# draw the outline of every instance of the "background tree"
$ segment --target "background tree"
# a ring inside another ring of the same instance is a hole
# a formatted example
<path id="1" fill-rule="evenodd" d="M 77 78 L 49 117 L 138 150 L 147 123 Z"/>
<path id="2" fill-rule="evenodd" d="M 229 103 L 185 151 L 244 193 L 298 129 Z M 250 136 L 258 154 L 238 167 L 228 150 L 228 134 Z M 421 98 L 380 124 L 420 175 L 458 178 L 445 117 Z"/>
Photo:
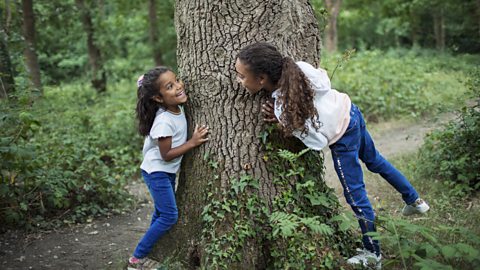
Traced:
<path id="1" fill-rule="evenodd" d="M 351 0 L 343 3 L 341 12 L 338 17 L 338 35 L 339 43 L 342 49 L 354 47 L 358 49 L 368 49 L 375 48 L 384 49 L 394 47 L 409 47 L 414 46 L 425 48 L 442 48 L 442 40 L 445 40 L 444 48 L 451 51 L 475 53 L 480 51 L 480 41 L 478 33 L 480 27 L 478 23 L 477 0 L 467 0 L 463 1 L 447 0 L 432 1 L 422 0 L 407 0 L 403 1 L 393 0 L 378 1 L 360 0 Z"/>
<path id="2" fill-rule="evenodd" d="M 5 21 L 3 17 L 4 12 L 3 7 L 0 6 L 0 99 L 8 97 L 8 93 L 13 92 L 14 88 L 14 81 L 10 56 L 7 45 L 7 39 L 6 28 L 4 24 Z"/>
<path id="3" fill-rule="evenodd" d="M 27 68 L 32 82 L 34 87 L 41 92 L 42 87 L 41 82 L 40 68 L 36 51 L 35 24 L 35 17 L 33 9 L 33 5 L 32 0 L 22 0 L 23 24 L 23 31 L 25 43 L 24 54 L 25 59 Z"/>
<path id="4" fill-rule="evenodd" d="M 263 269 L 268 266 L 284 268 L 288 265 L 323 265 L 329 256 L 339 257 L 339 249 L 349 250 L 350 245 L 343 232 L 337 231 L 329 236 L 313 229 L 299 220 L 305 218 L 330 232 L 337 229 L 324 224 L 337 212 L 338 202 L 330 189 L 326 187 L 321 175 L 323 166 L 321 158 L 317 158 L 306 171 L 315 175 L 310 177 L 308 183 L 315 186 L 310 192 L 321 192 L 330 203 L 326 209 L 312 204 L 306 197 L 296 195 L 302 190 L 303 173 L 286 176 L 290 164 L 277 160 L 273 145 L 281 140 L 278 136 L 271 141 L 260 114 L 261 96 L 251 96 L 236 83 L 234 65 L 236 53 L 245 45 L 258 41 L 267 41 L 273 43 L 285 54 L 297 60 L 305 60 L 315 65 L 319 64 L 320 35 L 312 7 L 307 0 L 295 1 L 234 1 L 221 2 L 204 0 L 199 1 L 177 0 L 176 5 L 177 52 L 180 74 L 188 83 L 189 102 L 187 111 L 190 124 L 209 124 L 211 131 L 210 140 L 206 145 L 185 156 L 177 195 L 180 215 L 179 222 L 169 234 L 160 241 L 153 257 L 161 258 L 178 252 L 184 258 L 186 253 L 191 266 L 206 265 L 213 268 L 227 266 L 233 269 Z M 301 233 L 297 235 L 284 235 L 274 228 L 276 223 L 291 222 Z M 296 142 L 290 148 L 298 151 L 302 146 Z M 258 179 L 258 186 L 242 193 L 246 186 L 255 186 Z"/>
<path id="5" fill-rule="evenodd" d="M 476 3 L 476 17 L 475 15 L 477 23 L 478 36 L 480 39 L 480 0 L 477 0 Z"/>
<path id="6" fill-rule="evenodd" d="M 92 72 L 92 77 L 91 81 L 92 85 L 98 92 L 102 92 L 106 91 L 106 74 L 103 69 L 102 62 L 102 57 L 100 49 L 97 45 L 95 41 L 95 31 L 92 20 L 90 9 L 86 7 L 84 0 L 76 0 L 76 3 L 81 15 L 81 20 L 85 31 L 87 35 L 87 44 L 89 60 Z"/>
<path id="7" fill-rule="evenodd" d="M 325 42 L 325 47 L 327 51 L 332 52 L 337 50 L 337 43 L 338 39 L 337 36 L 337 20 L 340 10 L 342 0 L 324 0 L 325 6 L 328 12 L 328 23 L 326 27 Z"/>
<path id="8" fill-rule="evenodd" d="M 158 20 L 157 15 L 156 0 L 149 0 L 148 10 L 149 18 L 149 39 L 152 49 L 152 50 L 154 61 L 157 66 L 162 65 L 162 54 L 160 49 L 158 46 Z"/>
<path id="9" fill-rule="evenodd" d="M 433 18 L 434 32 L 436 44 L 436 48 L 442 52 L 445 48 L 445 24 L 444 9 L 445 8 L 441 7 L 440 8 L 436 8 L 434 11 Z"/>

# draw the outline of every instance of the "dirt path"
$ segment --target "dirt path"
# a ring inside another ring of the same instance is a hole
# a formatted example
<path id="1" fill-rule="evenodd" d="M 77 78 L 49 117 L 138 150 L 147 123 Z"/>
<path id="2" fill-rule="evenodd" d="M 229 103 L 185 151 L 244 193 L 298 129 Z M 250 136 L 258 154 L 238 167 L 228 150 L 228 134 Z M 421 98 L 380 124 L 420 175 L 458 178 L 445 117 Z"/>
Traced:
<path id="1" fill-rule="evenodd" d="M 121 269 L 125 266 L 125 262 L 149 224 L 149 217 L 152 206 L 149 201 L 148 194 L 142 183 L 135 183 L 133 187 L 134 193 L 144 199 L 145 203 L 136 210 L 127 214 L 99 219 L 89 223 L 47 232 L 41 232 L 33 234 L 27 234 L 17 231 L 10 231 L 0 236 L 0 268 L 5 270 L 14 269 Z M 384 124 L 370 125 L 370 131 L 379 150 L 387 158 L 414 151 L 421 145 L 424 134 L 435 126 L 426 122 L 421 122 L 413 124 L 398 122 L 390 122 Z M 345 204 L 339 182 L 333 168 L 330 152 L 325 152 L 327 170 L 326 175 L 326 182 L 335 189 L 341 201 Z M 383 185 L 369 182 L 369 178 L 365 178 L 370 197 L 375 197 L 381 194 Z"/>
<path id="2" fill-rule="evenodd" d="M 148 192 L 145 188 L 143 183 L 138 182 L 131 186 L 132 193 L 143 201 L 134 212 L 110 217 L 106 217 L 84 224 L 63 228 L 53 231 L 28 234 L 18 231 L 11 231 L 0 235 L 0 269 L 6 270 L 13 269 L 51 269 L 60 270 L 67 269 L 71 270 L 82 269 L 124 269 L 126 265 L 126 258 L 131 255 L 139 239 L 145 231 L 149 224 L 151 204 L 148 197 Z"/>

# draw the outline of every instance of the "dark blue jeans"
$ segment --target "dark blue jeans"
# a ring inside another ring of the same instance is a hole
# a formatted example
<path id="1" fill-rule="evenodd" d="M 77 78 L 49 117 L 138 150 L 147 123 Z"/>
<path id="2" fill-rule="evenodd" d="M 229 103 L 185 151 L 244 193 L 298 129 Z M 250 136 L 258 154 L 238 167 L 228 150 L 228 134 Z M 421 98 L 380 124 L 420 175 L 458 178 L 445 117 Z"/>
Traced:
<path id="1" fill-rule="evenodd" d="M 143 258 L 148 255 L 156 243 L 178 220 L 178 211 L 175 198 L 175 181 L 176 175 L 171 173 L 161 172 L 153 172 L 150 174 L 142 170 L 142 175 L 153 199 L 154 203 L 154 210 L 150 226 L 149 228 L 137 246 L 133 255 L 137 258 Z"/>
<path id="2" fill-rule="evenodd" d="M 335 169 L 338 176 L 343 187 L 346 200 L 357 216 L 363 236 L 362 240 L 365 249 L 380 255 L 380 247 L 378 241 L 366 235 L 366 233 L 376 231 L 375 224 L 375 214 L 366 192 L 362 169 L 359 160 L 363 161 L 371 172 L 378 173 L 401 194 L 405 203 L 410 204 L 414 202 L 418 197 L 417 192 L 405 177 L 376 150 L 374 143 L 366 128 L 364 119 L 358 107 L 352 104 L 350 115 L 351 119 L 348 127 L 344 135 L 335 143 L 330 146 Z"/>

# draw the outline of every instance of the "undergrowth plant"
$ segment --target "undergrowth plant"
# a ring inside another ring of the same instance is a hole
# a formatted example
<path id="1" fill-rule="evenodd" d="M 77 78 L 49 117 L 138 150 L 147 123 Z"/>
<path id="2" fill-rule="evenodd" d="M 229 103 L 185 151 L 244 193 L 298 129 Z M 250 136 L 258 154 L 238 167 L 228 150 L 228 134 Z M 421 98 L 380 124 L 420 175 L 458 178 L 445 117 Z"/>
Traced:
<path id="1" fill-rule="evenodd" d="M 396 218 L 392 216 L 379 216 L 377 219 L 377 224 L 381 229 L 377 232 L 368 233 L 373 237 L 380 240 L 383 246 L 391 252 L 383 264 L 384 267 L 406 269 L 438 270 L 443 269 L 475 269 L 480 263 L 480 237 L 474 233 L 466 229 L 442 225 L 427 226 L 414 223 L 408 220 Z M 452 239 L 464 239 L 467 241 L 459 242 L 460 241 L 453 242 L 449 240 Z M 445 235 L 451 236 L 447 239 Z"/>
<path id="2" fill-rule="evenodd" d="M 471 75 L 466 84 L 469 89 L 469 99 L 466 104 L 461 109 L 457 111 L 457 117 L 448 123 L 442 128 L 432 132 L 426 136 L 424 144 L 419 152 L 419 171 L 422 175 L 435 178 L 441 182 L 450 189 L 452 195 L 461 196 L 475 192 L 480 189 L 480 84 L 480 69 L 477 68 Z"/>
<path id="3" fill-rule="evenodd" d="M 332 78 L 332 88 L 348 93 L 353 102 L 360 107 L 368 120 L 373 121 L 378 121 L 404 117 L 432 116 L 445 108 L 454 108 L 460 104 L 458 97 L 462 97 L 467 90 L 462 79 L 477 66 L 480 65 L 480 58 L 476 55 L 455 55 L 434 53 L 427 50 L 412 50 L 393 49 L 386 51 L 377 50 L 367 51 L 357 51 L 352 56 L 352 50 L 346 51 L 343 55 L 335 54 L 326 54 L 322 56 L 322 67 L 326 69 Z M 343 64 L 347 59 L 349 64 Z"/>
<path id="4" fill-rule="evenodd" d="M 124 87 L 105 96 L 98 95 L 91 89 L 77 83 L 55 88 L 46 88 L 44 97 L 32 104 L 23 102 L 21 97 L 12 98 L 0 104 L 1 115 L 0 122 L 1 137 L 0 142 L 0 219 L 4 228 L 16 226 L 25 228 L 46 227 L 83 221 L 90 217 L 111 212 L 118 212 L 129 205 L 131 199 L 124 187 L 137 170 L 139 162 L 138 150 L 141 144 L 140 140 L 131 140 L 136 138 L 133 121 L 133 108 L 122 104 L 133 104 L 134 95 Z"/>

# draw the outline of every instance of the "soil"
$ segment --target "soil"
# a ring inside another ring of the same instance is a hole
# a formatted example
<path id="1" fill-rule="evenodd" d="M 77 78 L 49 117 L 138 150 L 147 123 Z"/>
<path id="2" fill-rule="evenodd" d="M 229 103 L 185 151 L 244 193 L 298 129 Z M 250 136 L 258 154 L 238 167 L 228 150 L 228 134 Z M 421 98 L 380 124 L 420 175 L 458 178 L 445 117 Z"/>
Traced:
<path id="1" fill-rule="evenodd" d="M 73 269 L 125 269 L 128 257 L 132 254 L 137 242 L 149 226 L 150 212 L 153 207 L 148 196 L 148 191 L 142 182 L 134 182 L 129 188 L 134 195 L 140 198 L 141 203 L 136 206 L 136 210 L 129 213 L 102 218 L 86 223 L 51 231 L 42 231 L 28 234 L 22 231 L 8 231 L 0 236 L 0 268 L 5 270 L 14 269 Z"/>
<path id="2" fill-rule="evenodd" d="M 50 231 L 43 231 L 32 233 L 26 233 L 22 231 L 8 231 L 0 236 L 0 268 L 5 270 L 12 269 L 124 269 L 128 258 L 133 251 L 138 241 L 149 226 L 150 212 L 153 207 L 147 191 L 142 182 L 136 182 L 131 185 L 130 190 L 143 201 L 131 212 L 120 215 L 101 218 L 87 223 Z M 424 135 L 435 126 L 434 122 L 426 122 L 410 123 L 397 121 L 373 125 L 368 124 L 378 150 L 388 159 L 398 155 L 415 151 L 421 145 Z M 326 178 L 327 184 L 335 189 L 342 203 L 346 206 L 342 193 L 342 189 L 333 168 L 330 152 L 325 150 Z M 367 188 L 370 197 L 376 198 L 384 192 L 382 186 L 370 182 L 369 178 L 365 178 Z"/>

